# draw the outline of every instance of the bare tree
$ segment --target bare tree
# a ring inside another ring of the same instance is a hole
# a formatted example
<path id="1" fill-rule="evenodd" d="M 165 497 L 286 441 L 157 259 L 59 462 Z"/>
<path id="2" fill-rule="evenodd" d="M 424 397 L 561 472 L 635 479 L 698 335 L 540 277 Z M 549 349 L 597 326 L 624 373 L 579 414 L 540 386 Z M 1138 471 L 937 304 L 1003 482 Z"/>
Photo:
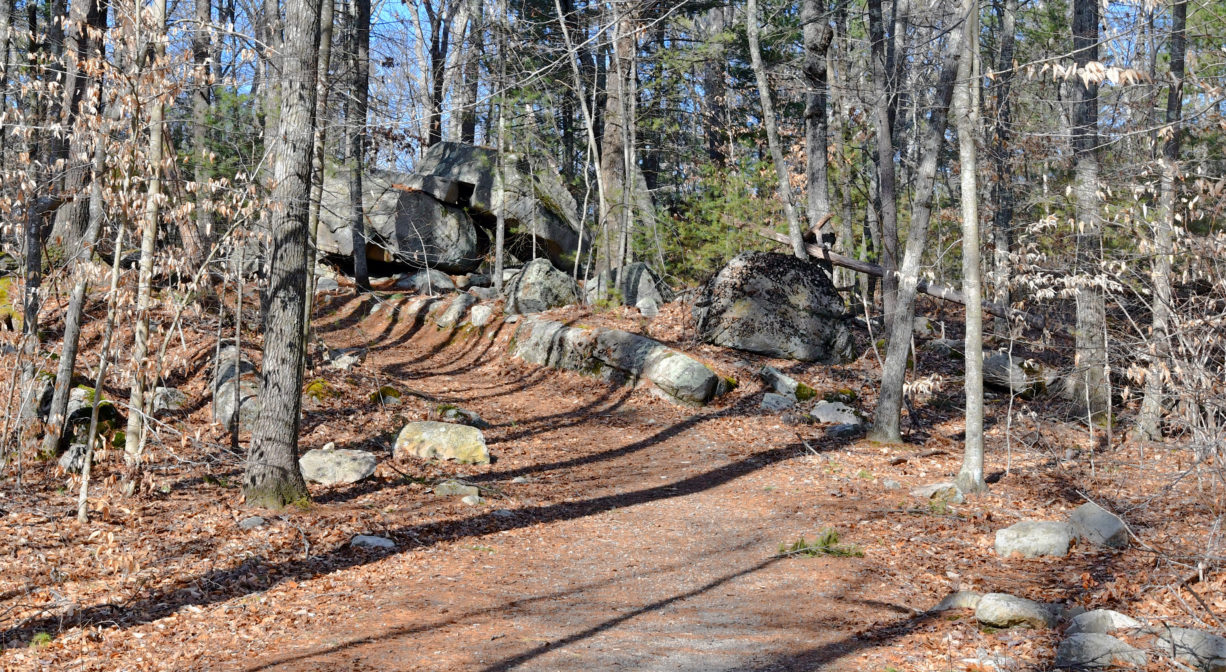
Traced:
<path id="1" fill-rule="evenodd" d="M 297 459 L 305 337 L 302 327 L 306 302 L 308 213 L 316 90 L 320 0 L 286 0 L 285 40 L 280 61 L 282 77 L 278 152 L 275 156 L 269 280 L 264 325 L 265 338 L 262 403 L 253 430 L 243 489 L 247 504 L 277 508 L 307 499 L 308 493 Z"/>
<path id="2" fill-rule="evenodd" d="M 983 320 L 979 230 L 977 141 L 982 132 L 979 104 L 978 4 L 967 14 L 962 56 L 959 65 L 958 84 L 954 100 L 959 147 L 960 179 L 960 194 L 962 214 L 962 283 L 965 302 L 965 393 L 966 403 L 963 462 L 955 483 L 966 493 L 987 490 L 984 478 L 984 448 L 983 349 Z"/>
<path id="3" fill-rule="evenodd" d="M 1075 211 L 1076 269 L 1079 285 L 1076 292 L 1075 374 L 1073 378 L 1074 401 L 1085 405 L 1086 414 L 1096 418 L 1106 413 L 1109 406 L 1105 333 L 1105 299 L 1095 280 L 1102 272 L 1100 248 L 1101 234 L 1099 188 L 1098 81 L 1089 64 L 1098 62 L 1099 32 L 1099 5 L 1097 0 L 1074 0 L 1072 26 L 1074 59 L 1079 75 L 1071 79 L 1074 92 L 1072 141 L 1075 170 L 1073 190 Z"/>
<path id="4" fill-rule="evenodd" d="M 897 443 L 901 441 L 900 424 L 904 385 L 921 261 L 925 250 L 932 209 L 932 200 L 937 170 L 937 164 L 946 127 L 947 115 L 957 77 L 958 64 L 962 50 L 963 30 L 951 30 L 947 41 L 937 89 L 928 123 L 920 144 L 921 161 L 917 171 L 911 221 L 902 265 L 899 271 L 898 292 L 893 315 L 889 315 L 889 343 L 870 439 L 883 443 Z M 972 11 L 974 0 L 965 0 L 964 17 Z M 951 12 L 950 21 L 958 14 Z"/>
<path id="5" fill-rule="evenodd" d="M 886 54 L 887 44 L 881 0 L 867 0 L 868 14 L 871 72 L 873 87 L 872 110 L 876 143 L 876 211 L 880 234 L 880 263 L 887 271 L 882 280 L 883 311 L 888 328 L 894 312 L 898 288 L 898 278 L 892 271 L 898 271 L 897 197 L 893 120 L 891 101 L 893 96 L 891 72 Z"/>
<path id="6" fill-rule="evenodd" d="M 350 227 L 352 234 L 353 262 L 355 283 L 360 290 L 369 289 L 369 276 L 367 266 L 367 245 L 365 229 L 365 214 L 363 202 L 363 173 L 365 169 L 365 156 L 369 79 L 369 50 L 371 13 L 370 0 L 350 0 L 350 35 L 349 66 L 352 77 L 350 89 L 350 97 L 346 99 L 347 161 L 349 172 Z"/>
<path id="7" fill-rule="evenodd" d="M 757 1 L 747 0 L 746 7 L 746 23 L 751 64 L 755 75 L 762 111 L 762 119 L 766 132 L 770 151 L 778 179 L 779 195 L 788 225 L 789 237 L 794 255 L 802 259 L 807 259 L 800 216 L 795 207 L 787 164 L 785 162 L 779 139 L 774 107 L 771 97 L 769 80 L 762 60 L 759 39 L 760 28 Z"/>
<path id="8" fill-rule="evenodd" d="M 1137 422 L 1139 434 L 1148 439 L 1161 439 L 1161 419 L 1164 397 L 1164 382 L 1169 348 L 1172 293 L 1171 276 L 1174 247 L 1173 241 L 1176 222 L 1176 182 L 1179 174 L 1183 88 L 1185 65 L 1187 7 L 1186 0 L 1178 0 L 1173 6 L 1170 42 L 1170 77 L 1166 109 L 1166 139 L 1162 152 L 1159 204 L 1154 223 L 1154 245 L 1152 267 L 1153 294 L 1151 303 L 1152 309 L 1151 360 L 1145 379 L 1145 391 Z"/>
<path id="9" fill-rule="evenodd" d="M 801 10 L 801 17 L 805 56 L 803 69 L 807 86 L 805 115 L 807 194 L 807 215 L 810 226 L 819 228 L 819 243 L 833 248 L 835 237 L 830 215 L 831 209 L 827 171 L 828 131 L 827 101 L 828 97 L 827 56 L 833 37 L 833 31 L 824 17 L 819 0 L 803 0 Z"/>
<path id="10" fill-rule="evenodd" d="M 1010 304 L 1010 255 L 1012 250 L 1014 205 L 1012 166 L 1009 155 L 1009 146 L 1011 134 L 1014 67 L 1015 23 L 1018 0 L 994 0 L 999 20 L 997 32 L 1000 47 L 991 91 L 994 95 L 994 118 L 990 151 L 996 175 L 992 188 L 994 208 L 993 215 L 993 279 L 994 301 L 1002 306 Z M 994 329 L 998 336 L 1006 336 L 1009 331 L 1008 319 L 997 318 Z"/>

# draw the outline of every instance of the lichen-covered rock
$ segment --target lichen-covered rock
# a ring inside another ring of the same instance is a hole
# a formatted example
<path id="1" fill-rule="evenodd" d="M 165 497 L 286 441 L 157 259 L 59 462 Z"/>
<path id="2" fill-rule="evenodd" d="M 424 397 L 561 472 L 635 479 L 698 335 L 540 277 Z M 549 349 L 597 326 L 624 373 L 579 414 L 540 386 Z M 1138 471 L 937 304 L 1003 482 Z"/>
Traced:
<path id="1" fill-rule="evenodd" d="M 600 300 L 616 299 L 621 305 L 638 307 L 641 300 L 652 299 L 657 307 L 673 300 L 674 293 L 649 266 L 641 262 L 635 262 L 619 268 L 605 270 L 589 280 L 585 288 L 586 301 L 590 306 Z"/>
<path id="2" fill-rule="evenodd" d="M 1063 669 L 1074 669 L 1128 667 L 1143 668 L 1149 661 L 1145 653 L 1110 635 L 1099 633 L 1078 633 L 1070 636 L 1059 644 L 1056 654 L 1055 667 Z"/>
<path id="3" fill-rule="evenodd" d="M 964 500 L 964 496 L 961 490 L 952 482 L 942 482 L 918 487 L 909 492 L 913 496 L 922 499 L 932 501 L 943 501 L 950 504 L 961 504 Z"/>
<path id="4" fill-rule="evenodd" d="M 693 312 L 699 335 L 705 342 L 767 355 L 799 360 L 837 363 L 852 359 L 853 340 L 847 322 L 843 303 L 828 277 L 817 263 L 782 254 L 747 252 L 734 258 L 703 286 L 695 303 Z"/>
<path id="5" fill-rule="evenodd" d="M 1135 629 L 1143 626 L 1140 622 L 1122 613 L 1107 609 L 1099 609 L 1079 614 L 1073 617 L 1065 634 L 1090 633 L 1109 633 L 1113 631 Z"/>
<path id="6" fill-rule="evenodd" d="M 1009 557 L 1015 554 L 1028 558 L 1048 556 L 1063 557 L 1067 555 L 1072 536 L 1072 529 L 1069 524 L 1057 521 L 1024 521 L 997 531 L 995 538 L 995 551 L 1001 557 Z"/>
<path id="7" fill-rule="evenodd" d="M 1034 601 L 1002 593 L 990 593 L 982 596 L 976 608 L 975 615 L 980 622 L 993 627 L 1006 628 L 1022 625 L 1038 628 L 1053 627 L 1056 623 L 1056 618 L 1047 606 Z"/>
<path id="8" fill-rule="evenodd" d="M 810 412 L 816 423 L 825 424 L 856 425 L 862 422 L 855 410 L 846 404 L 836 401 L 823 401 L 817 402 L 812 408 Z"/>
<path id="9" fill-rule="evenodd" d="M 537 259 L 527 264 L 503 289 L 507 298 L 504 310 L 509 314 L 535 313 L 558 307 L 579 303 L 579 288 L 576 282 L 567 274 L 554 268 L 548 259 Z"/>
<path id="10" fill-rule="evenodd" d="M 460 206 L 440 201 L 434 194 L 408 187 L 410 176 L 392 171 L 369 169 L 363 173 L 363 201 L 369 257 L 380 261 L 405 263 L 418 267 L 430 267 L 453 273 L 465 273 L 478 269 L 488 246 L 488 236 L 478 230 L 469 214 Z M 323 253 L 352 256 L 352 231 L 349 219 L 349 173 L 343 170 L 324 179 L 317 244 Z"/>
<path id="11" fill-rule="evenodd" d="M 1070 521 L 1078 538 L 1094 545 L 1118 548 L 1125 548 L 1128 544 L 1128 530 L 1121 518 L 1092 502 L 1088 502 L 1076 508 L 1070 515 Z"/>
<path id="12" fill-rule="evenodd" d="M 773 413 L 785 411 L 793 406 L 796 402 L 788 396 L 772 392 L 769 392 L 764 394 L 760 404 L 760 408 L 765 411 Z"/>
<path id="13" fill-rule="evenodd" d="M 454 460 L 461 463 L 476 464 L 489 464 L 490 456 L 484 438 L 480 430 L 468 426 L 450 423 L 430 421 L 408 423 L 401 431 L 394 446 L 394 456 L 398 461 L 409 458 Z"/>
<path id="14" fill-rule="evenodd" d="M 325 485 L 345 484 L 354 483 L 366 478 L 374 473 L 377 462 L 375 455 L 365 450 L 334 449 L 316 449 L 308 451 L 298 460 L 304 478 L 308 481 Z"/>

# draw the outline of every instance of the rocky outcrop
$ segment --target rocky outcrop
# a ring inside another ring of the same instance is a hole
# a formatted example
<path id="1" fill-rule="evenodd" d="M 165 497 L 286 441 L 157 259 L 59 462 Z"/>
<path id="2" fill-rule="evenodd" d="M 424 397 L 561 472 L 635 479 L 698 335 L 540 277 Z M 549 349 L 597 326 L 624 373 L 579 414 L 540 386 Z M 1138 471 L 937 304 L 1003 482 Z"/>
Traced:
<path id="1" fill-rule="evenodd" d="M 506 245 L 509 252 L 524 260 L 542 254 L 560 267 L 570 268 L 579 245 L 581 225 L 575 201 L 546 157 L 504 154 L 503 171 L 505 182 L 499 176 L 497 150 L 454 142 L 439 142 L 429 148 L 413 175 L 406 178 L 406 185 L 427 191 L 448 202 L 447 197 L 454 193 L 456 204 L 465 207 L 492 229 L 493 218 L 504 212 L 507 229 Z"/>
<path id="2" fill-rule="evenodd" d="M 647 307 L 647 312 L 671 301 L 676 297 L 673 292 L 650 267 L 641 262 L 636 262 L 620 268 L 605 270 L 589 280 L 585 288 L 586 303 L 591 305 L 601 300 L 615 300 L 622 305 L 638 307 L 643 310 L 640 303 Z"/>
<path id="3" fill-rule="evenodd" d="M 409 186 L 410 175 L 372 169 L 363 174 L 363 200 L 368 243 L 367 256 L 380 261 L 401 263 L 417 267 L 430 267 L 453 273 L 466 273 L 477 269 L 488 247 L 489 237 L 476 227 L 471 216 L 460 206 L 440 201 L 430 194 Z M 324 179 L 317 244 L 322 253 L 352 256 L 352 231 L 349 221 L 348 173 L 342 172 Z"/>
<path id="4" fill-rule="evenodd" d="M 579 288 L 576 282 L 567 274 L 554 268 L 547 259 L 537 259 L 526 265 L 504 288 L 506 299 L 505 311 L 509 314 L 536 313 L 554 308 L 579 303 Z"/>
<path id="5" fill-rule="evenodd" d="M 618 382 L 632 382 L 641 378 L 649 380 L 670 400 L 692 405 L 706 403 L 728 388 L 729 384 L 697 360 L 647 337 L 615 329 L 587 329 L 567 326 L 555 321 L 532 319 L 521 322 L 514 335 L 511 354 L 531 363 L 587 373 Z"/>
<path id="6" fill-rule="evenodd" d="M 703 286 L 694 305 L 693 314 L 700 337 L 705 342 L 767 355 L 805 361 L 836 363 L 847 361 L 853 357 L 853 342 L 841 299 L 826 274 L 817 263 L 781 254 L 750 252 L 736 256 Z"/>

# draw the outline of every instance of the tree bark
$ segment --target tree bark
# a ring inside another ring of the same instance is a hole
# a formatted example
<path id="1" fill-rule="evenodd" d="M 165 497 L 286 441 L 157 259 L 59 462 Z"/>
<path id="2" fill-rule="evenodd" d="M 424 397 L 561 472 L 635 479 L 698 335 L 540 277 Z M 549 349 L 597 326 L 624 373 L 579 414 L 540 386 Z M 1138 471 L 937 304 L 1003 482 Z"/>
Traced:
<path id="1" fill-rule="evenodd" d="M 315 295 L 316 271 L 318 261 L 317 242 L 321 210 L 325 162 L 326 122 L 330 86 L 329 73 L 330 69 L 335 7 L 337 0 L 321 0 L 321 10 L 316 85 L 316 108 L 312 147 L 312 164 L 310 186 L 310 208 L 308 216 L 309 241 L 308 246 L 308 287 L 303 325 L 304 335 L 309 335 L 310 323 Z"/>
<path id="2" fill-rule="evenodd" d="M 352 234 L 353 261 L 355 284 L 359 290 L 369 290 L 369 276 L 367 266 L 367 249 L 363 197 L 363 173 L 365 165 L 366 128 L 369 82 L 369 52 L 371 9 L 370 0 L 351 0 L 351 22 L 350 69 L 352 76 L 350 95 L 346 102 L 347 142 L 347 155 L 349 171 L 350 226 Z"/>
<path id="3" fill-rule="evenodd" d="M 807 193 L 807 216 L 811 226 L 819 226 L 818 242 L 833 248 L 835 237 L 832 221 L 827 215 L 831 213 L 827 168 L 828 140 L 828 126 L 827 105 L 828 93 L 827 70 L 827 54 L 833 38 L 833 31 L 823 17 L 820 0 L 803 0 L 801 11 L 802 30 L 805 52 L 804 71 L 807 88 L 805 113 Z"/>
<path id="4" fill-rule="evenodd" d="M 208 120 L 211 103 L 211 46 L 210 31 L 212 19 L 212 0 L 195 0 L 195 25 L 192 38 L 195 83 L 196 87 L 192 97 L 193 160 L 193 179 L 195 183 L 195 229 L 187 226 L 181 227 L 192 239 L 183 241 L 185 255 L 191 268 L 199 268 L 206 256 L 209 242 L 212 238 L 213 220 L 212 190 L 208 186 L 211 175 L 211 159 L 208 147 Z"/>
<path id="5" fill-rule="evenodd" d="M 886 328 L 890 336 L 873 426 L 868 438 L 881 443 L 901 443 L 900 421 L 907 357 L 910 346 L 915 299 L 918 289 L 920 265 L 925 248 L 930 221 L 937 166 L 962 49 L 963 30 L 952 30 L 949 36 L 936 94 L 928 125 L 920 143 L 921 159 L 917 174 L 914 204 L 903 261 L 899 271 L 898 290 L 894 311 Z M 975 7 L 972 0 L 967 0 L 963 18 Z"/>
<path id="6" fill-rule="evenodd" d="M 271 215 L 272 235 L 267 306 L 264 321 L 265 340 L 261 405 L 253 430 L 243 489 L 247 504 L 277 508 L 309 498 L 297 459 L 305 337 L 302 329 L 307 283 L 308 204 L 309 200 L 319 37 L 320 0 L 286 0 L 285 44 L 281 63 L 281 101 L 278 150 L 274 167 L 273 207 Z"/>
<path id="7" fill-rule="evenodd" d="M 1084 412 L 1094 420 L 1108 413 L 1109 405 L 1105 332 L 1105 300 L 1102 292 L 1093 281 L 1102 272 L 1100 252 L 1101 234 L 1098 174 L 1098 84 L 1093 77 L 1075 76 L 1072 81 L 1074 91 L 1072 140 L 1075 169 L 1074 188 L 1076 232 L 1076 273 L 1079 284 L 1076 290 L 1075 374 L 1073 378 L 1074 401 L 1085 405 Z M 1085 73 L 1086 64 L 1098 61 L 1099 29 L 1099 5 L 1097 0 L 1074 0 L 1072 24 L 1074 59 L 1080 75 Z"/>
<path id="8" fill-rule="evenodd" d="M 1007 306 L 1011 301 L 1011 255 L 1013 238 L 1014 195 L 1012 169 L 1009 153 L 1010 134 L 1012 123 L 1012 83 L 1014 76 L 1015 17 L 1019 0 L 997 0 L 996 5 L 1000 19 L 998 31 L 1000 46 L 994 83 L 992 90 L 995 97 L 995 109 L 991 152 L 996 178 L 992 188 L 995 207 L 993 214 L 993 234 L 994 302 Z M 1007 337 L 1009 333 L 1008 320 L 996 319 L 994 329 L 998 337 Z"/>
<path id="9" fill-rule="evenodd" d="M 768 144 L 778 179 L 778 190 L 785 216 L 787 220 L 790 240 L 794 255 L 802 259 L 807 257 L 804 247 L 803 232 L 800 217 L 795 208 L 788 169 L 780 144 L 773 103 L 771 99 L 769 81 L 761 56 L 759 41 L 760 26 L 756 0 L 748 0 L 746 7 L 746 23 L 751 63 L 755 76 L 761 103 L 763 122 L 767 134 Z"/>
<path id="10" fill-rule="evenodd" d="M 148 352 L 153 266 L 162 195 L 164 103 L 158 98 L 149 103 L 149 148 L 147 152 L 149 175 L 142 225 L 136 311 L 132 357 L 132 382 L 130 387 L 128 417 L 125 435 L 125 461 L 133 473 L 139 469 L 142 443 L 144 398 L 148 384 L 147 356 Z M 152 58 L 147 67 L 158 68 L 164 59 L 166 46 L 166 0 L 154 0 L 151 7 L 154 28 Z"/>
<path id="11" fill-rule="evenodd" d="M 984 477 L 984 434 L 983 359 L 983 322 L 979 230 L 977 141 L 982 132 L 979 103 L 978 6 L 975 2 L 966 18 L 963 50 L 959 65 L 958 85 L 954 103 L 959 147 L 961 208 L 962 212 L 962 282 L 965 301 L 965 394 L 966 402 L 963 463 L 955 482 L 963 492 L 980 492 L 987 489 Z"/>
<path id="12" fill-rule="evenodd" d="M 881 0 L 868 0 L 868 13 L 871 72 L 873 87 L 872 113 L 875 123 L 877 184 L 875 199 L 880 233 L 879 260 L 882 266 L 891 271 L 898 270 L 898 247 L 896 173 L 894 159 L 893 121 L 891 111 L 892 92 L 886 53 L 887 42 L 893 48 L 885 33 Z M 889 272 L 882 280 L 882 304 L 888 332 L 895 307 L 899 280 Z"/>
<path id="13" fill-rule="evenodd" d="M 717 167 L 723 167 L 726 162 L 725 146 L 730 141 L 727 130 L 727 115 L 725 75 L 727 66 L 723 32 L 727 29 L 725 18 L 726 7 L 718 6 L 707 10 L 703 34 L 706 44 L 707 53 L 703 63 L 702 78 L 703 95 L 701 99 L 703 106 L 704 131 L 708 157 Z"/>
<path id="14" fill-rule="evenodd" d="M 1145 379 L 1145 391 L 1137 422 L 1139 434 L 1147 439 L 1160 440 L 1164 393 L 1164 381 L 1169 353 L 1172 283 L 1171 278 L 1174 249 L 1174 229 L 1177 224 L 1175 201 L 1180 158 L 1183 87 L 1185 72 L 1187 0 L 1178 0 L 1173 7 L 1170 42 L 1170 80 L 1166 109 L 1167 138 L 1164 144 L 1161 165 L 1159 204 L 1154 226 L 1154 255 L 1152 263 L 1152 330 L 1150 348 L 1151 361 Z"/>

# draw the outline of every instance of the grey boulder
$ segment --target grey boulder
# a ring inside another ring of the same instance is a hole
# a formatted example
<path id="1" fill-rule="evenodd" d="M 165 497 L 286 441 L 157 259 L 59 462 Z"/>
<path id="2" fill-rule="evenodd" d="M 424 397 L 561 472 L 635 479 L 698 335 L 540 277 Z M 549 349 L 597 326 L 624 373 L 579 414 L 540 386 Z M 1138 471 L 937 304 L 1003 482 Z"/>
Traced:
<path id="1" fill-rule="evenodd" d="M 976 619 L 989 626 L 1000 628 L 1007 628 L 1022 625 L 1038 628 L 1053 627 L 1056 622 L 1056 617 L 1046 605 L 1027 599 L 1001 593 L 990 593 L 982 596 L 975 610 Z"/>
<path id="2" fill-rule="evenodd" d="M 837 424 L 858 425 L 862 422 L 860 418 L 852 408 L 842 402 L 819 401 L 810 409 L 810 414 L 818 424 Z"/>
<path id="3" fill-rule="evenodd" d="M 504 292 L 507 297 L 505 311 L 510 314 L 536 313 L 563 306 L 579 303 L 579 288 L 576 282 L 567 274 L 554 268 L 548 259 L 538 259 L 529 263 L 506 285 Z"/>
<path id="4" fill-rule="evenodd" d="M 929 611 L 934 612 L 940 612 L 958 609 L 976 609 L 981 601 L 982 597 L 980 593 L 972 591 L 957 591 L 948 595 Z"/>
<path id="5" fill-rule="evenodd" d="M 1099 609 L 1079 614 L 1073 617 L 1065 634 L 1090 633 L 1099 633 L 1104 634 L 1119 630 L 1129 630 L 1142 628 L 1141 622 L 1117 611 L 1105 609 Z"/>
<path id="6" fill-rule="evenodd" d="M 1063 669 L 1080 669 L 1122 667 L 1144 667 L 1149 661 L 1145 653 L 1110 635 L 1099 633 L 1087 633 L 1072 634 L 1060 643 L 1056 651 L 1055 667 Z"/>
<path id="7" fill-rule="evenodd" d="M 493 315 L 493 309 L 491 306 L 482 304 L 473 306 L 469 314 L 469 323 L 475 327 L 483 327 L 490 323 Z"/>
<path id="8" fill-rule="evenodd" d="M 635 262 L 622 267 L 603 271 L 591 279 L 585 287 L 585 300 L 590 306 L 600 300 L 615 298 L 623 305 L 638 307 L 641 299 L 652 299 L 657 307 L 673 300 L 675 294 L 660 278 L 656 272 L 642 262 Z"/>
<path id="9" fill-rule="evenodd" d="M 454 327 L 462 323 L 467 312 L 473 305 L 477 303 L 477 298 L 470 294 L 466 293 L 458 293 L 437 318 L 436 323 L 438 326 L 445 329 Z"/>
<path id="10" fill-rule="evenodd" d="M 163 415 L 169 412 L 176 412 L 182 410 L 186 405 L 188 400 L 188 396 L 178 389 L 167 387 L 157 387 L 154 393 L 152 409 L 155 416 Z"/>
<path id="11" fill-rule="evenodd" d="M 351 539 L 350 546 L 354 548 L 385 549 L 395 549 L 395 544 L 392 540 L 382 537 L 371 535 L 363 535 L 359 534 Z"/>
<path id="12" fill-rule="evenodd" d="M 1076 534 L 1077 538 L 1097 546 L 1103 546 L 1115 548 L 1125 548 L 1128 544 L 1128 528 L 1120 518 L 1111 512 L 1092 502 L 1088 502 L 1076 508 L 1070 515 L 1070 521 Z"/>
<path id="13" fill-rule="evenodd" d="M 455 291 L 455 285 L 448 275 L 438 270 L 428 269 L 411 274 L 407 274 L 398 279 L 393 286 L 394 289 L 426 294 L 440 294 Z"/>
<path id="14" fill-rule="evenodd" d="M 309 450 L 298 460 L 304 478 L 311 482 L 327 485 L 355 483 L 368 477 L 374 473 L 377 462 L 375 455 L 366 451 L 330 448 Z"/>
<path id="15" fill-rule="evenodd" d="M 1067 523 L 1055 521 L 1024 521 L 997 531 L 995 538 L 995 551 L 1001 557 L 1009 557 L 1015 554 L 1028 558 L 1048 556 L 1061 557 L 1066 556 L 1072 539 L 1072 527 Z"/>
<path id="16" fill-rule="evenodd" d="M 1203 631 L 1183 628 L 1166 628 L 1158 633 L 1159 641 L 1155 644 L 1158 650 L 1168 655 L 1173 655 L 1178 661 L 1205 672 L 1226 672 L 1226 639 Z"/>
<path id="17" fill-rule="evenodd" d="M 790 397 L 776 393 L 769 392 L 764 394 L 760 404 L 761 409 L 768 412 L 780 412 L 792 407 L 795 403 Z"/>
<path id="18" fill-rule="evenodd" d="M 693 313 L 699 337 L 708 343 L 778 357 L 807 361 L 838 363 L 850 360 L 853 355 L 853 340 L 844 313 L 843 301 L 818 263 L 781 254 L 749 252 L 736 256 L 702 287 L 694 304 Z"/>
<path id="19" fill-rule="evenodd" d="M 915 497 L 926 500 L 933 501 L 943 501 L 952 504 L 961 504 L 964 500 L 964 496 L 961 490 L 952 482 L 942 482 L 918 487 L 912 490 L 910 494 Z"/>

